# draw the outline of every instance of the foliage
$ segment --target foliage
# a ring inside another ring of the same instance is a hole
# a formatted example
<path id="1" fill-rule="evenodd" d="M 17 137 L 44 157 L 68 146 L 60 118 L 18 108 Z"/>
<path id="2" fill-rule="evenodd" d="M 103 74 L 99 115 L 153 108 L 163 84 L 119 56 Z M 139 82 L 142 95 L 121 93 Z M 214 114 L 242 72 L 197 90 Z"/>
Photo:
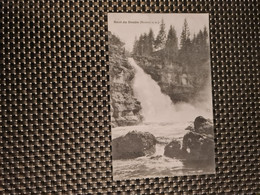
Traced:
<path id="1" fill-rule="evenodd" d="M 132 54 L 136 56 L 150 56 L 154 57 L 155 56 L 159 57 L 162 64 L 170 64 L 176 62 L 182 65 L 185 72 L 190 71 L 195 71 L 194 68 L 198 66 L 207 60 L 209 56 L 209 52 L 208 33 L 206 27 L 198 32 L 198 33 L 193 35 L 193 38 L 190 38 L 190 30 L 186 18 L 184 21 L 182 30 L 180 38 L 180 48 L 178 48 L 178 39 L 176 31 L 171 24 L 166 37 L 165 28 L 165 24 L 163 19 L 160 26 L 160 30 L 158 34 L 154 40 L 154 34 L 152 29 L 150 29 L 148 35 L 147 33 L 141 34 L 139 38 L 136 38 L 134 45 Z"/>
<path id="2" fill-rule="evenodd" d="M 160 29 L 158 34 L 154 43 L 154 46 L 156 50 L 161 49 L 165 47 L 166 40 L 166 36 L 165 25 L 163 18 L 160 25 Z"/>
<path id="3" fill-rule="evenodd" d="M 176 33 L 176 32 L 173 26 L 171 25 L 169 30 L 165 46 L 165 51 L 167 59 L 172 62 L 173 61 L 174 61 L 178 53 L 178 39 Z"/>
<path id="4" fill-rule="evenodd" d="M 109 31 L 108 37 L 109 35 L 109 44 L 112 45 L 117 46 L 121 48 L 125 45 L 124 44 L 120 39 L 119 37 L 115 35 L 110 32 Z"/>
<path id="5" fill-rule="evenodd" d="M 135 41 L 133 49 L 132 54 L 135 58 L 144 58 L 150 62 L 151 69 L 154 68 L 156 69 L 161 68 L 161 72 L 165 72 L 162 74 L 168 74 L 168 70 L 174 71 L 177 75 L 176 80 L 181 80 L 177 78 L 177 77 L 182 75 L 187 74 L 189 78 L 189 84 L 195 86 L 199 87 L 203 85 L 207 78 L 209 70 L 208 64 L 209 60 L 209 51 L 208 32 L 206 26 L 197 33 L 191 36 L 189 26 L 187 21 L 185 18 L 183 25 L 182 31 L 180 36 L 178 40 L 178 38 L 174 26 L 170 25 L 169 29 L 166 36 L 166 29 L 163 19 L 160 25 L 160 29 L 157 36 L 155 36 L 153 31 L 151 28 L 148 33 L 141 34 Z M 176 70 L 181 70 L 177 72 Z"/>

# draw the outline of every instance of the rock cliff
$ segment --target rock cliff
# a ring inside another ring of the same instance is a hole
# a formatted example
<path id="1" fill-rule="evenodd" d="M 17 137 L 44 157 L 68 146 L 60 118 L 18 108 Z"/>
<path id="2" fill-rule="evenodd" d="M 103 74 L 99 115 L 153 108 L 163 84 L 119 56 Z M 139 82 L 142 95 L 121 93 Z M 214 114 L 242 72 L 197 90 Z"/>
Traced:
<path id="1" fill-rule="evenodd" d="M 140 114 L 141 106 L 139 101 L 135 98 L 133 93 L 132 84 L 134 76 L 134 69 L 130 65 L 127 60 L 123 44 L 117 37 L 109 33 L 109 38 L 110 42 L 109 51 L 110 55 L 109 58 L 110 72 L 111 106 L 111 112 L 112 116 L 111 119 L 112 127 L 134 125 L 138 124 L 142 121 L 142 117 Z"/>

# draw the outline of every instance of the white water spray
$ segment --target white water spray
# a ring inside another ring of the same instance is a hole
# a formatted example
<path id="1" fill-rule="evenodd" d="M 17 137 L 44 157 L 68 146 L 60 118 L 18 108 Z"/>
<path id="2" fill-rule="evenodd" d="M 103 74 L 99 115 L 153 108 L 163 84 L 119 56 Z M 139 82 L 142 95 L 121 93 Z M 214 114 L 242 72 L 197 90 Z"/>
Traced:
<path id="1" fill-rule="evenodd" d="M 200 111 L 191 105 L 186 103 L 182 103 L 173 105 L 173 104 L 169 96 L 162 93 L 160 87 L 157 82 L 152 79 L 150 75 L 146 74 L 142 68 L 137 65 L 133 58 L 129 58 L 128 61 L 134 68 L 136 72 L 135 75 L 133 86 L 134 93 L 137 98 L 141 103 L 142 109 L 142 115 L 144 116 L 145 122 L 151 122 L 155 123 L 162 122 L 172 122 L 193 121 L 196 117 L 200 115 L 205 116 L 205 111 Z"/>

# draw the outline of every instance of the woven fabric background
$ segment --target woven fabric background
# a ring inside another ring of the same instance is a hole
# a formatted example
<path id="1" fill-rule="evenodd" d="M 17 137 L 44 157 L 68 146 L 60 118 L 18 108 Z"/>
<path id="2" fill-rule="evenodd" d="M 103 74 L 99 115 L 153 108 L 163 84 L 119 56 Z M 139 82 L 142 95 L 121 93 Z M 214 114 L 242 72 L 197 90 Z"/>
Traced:
<path id="1" fill-rule="evenodd" d="M 0 191 L 5 194 L 171 194 L 260 194 L 259 156 L 260 130 L 259 89 L 260 80 L 259 69 L 259 0 L 207 1 L 200 0 L 152 1 L 122 1 L 44 0 L 26 1 L 4 0 L 0 2 L 1 16 L 1 91 L 0 184 Z M 210 13 L 210 31 L 215 127 L 216 157 L 216 175 L 206 175 L 140 179 L 114 182 L 112 178 L 111 147 L 111 136 L 109 106 L 109 58 L 107 28 L 107 12 L 133 12 Z"/>

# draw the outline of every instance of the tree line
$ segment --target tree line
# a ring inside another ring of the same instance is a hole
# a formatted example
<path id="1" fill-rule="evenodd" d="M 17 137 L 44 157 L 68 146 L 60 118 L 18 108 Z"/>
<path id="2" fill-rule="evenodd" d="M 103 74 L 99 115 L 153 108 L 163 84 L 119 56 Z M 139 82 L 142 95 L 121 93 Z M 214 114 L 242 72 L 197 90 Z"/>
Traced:
<path id="1" fill-rule="evenodd" d="M 178 38 L 174 26 L 170 25 L 168 32 L 167 34 L 163 18 L 160 25 L 160 29 L 156 37 L 152 29 L 150 29 L 148 33 L 141 34 L 139 38 L 136 38 L 134 44 L 132 54 L 138 56 L 148 56 L 153 57 L 155 53 L 165 62 L 169 63 L 170 62 L 177 62 L 181 64 L 190 65 L 197 63 L 200 63 L 205 60 L 209 59 L 209 49 L 208 34 L 206 26 L 191 38 L 189 27 L 186 18 L 184 21 L 182 30 L 180 38 L 180 48 L 179 46 Z"/>

